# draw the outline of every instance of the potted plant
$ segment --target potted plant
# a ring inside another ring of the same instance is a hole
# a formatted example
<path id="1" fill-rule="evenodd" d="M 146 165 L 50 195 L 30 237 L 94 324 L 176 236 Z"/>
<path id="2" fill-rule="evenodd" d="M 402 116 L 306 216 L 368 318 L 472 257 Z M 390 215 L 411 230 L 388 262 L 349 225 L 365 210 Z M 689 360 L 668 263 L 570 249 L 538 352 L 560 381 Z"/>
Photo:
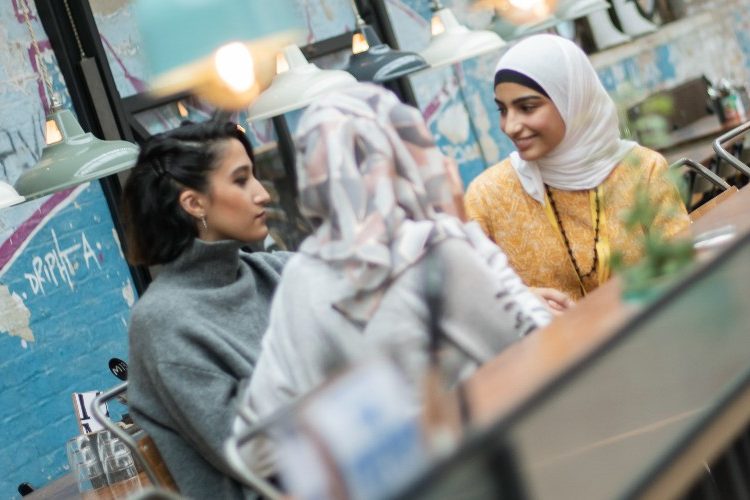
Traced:
<path id="1" fill-rule="evenodd" d="M 613 253 L 610 267 L 622 277 L 622 296 L 627 301 L 646 302 L 654 299 L 672 282 L 674 277 L 693 261 L 694 253 L 692 242 L 689 238 L 669 238 L 652 226 L 658 210 L 650 203 L 647 186 L 642 185 L 637 189 L 633 207 L 625 215 L 625 225 L 632 234 L 640 234 L 645 255 L 637 263 L 627 266 L 621 253 Z"/>

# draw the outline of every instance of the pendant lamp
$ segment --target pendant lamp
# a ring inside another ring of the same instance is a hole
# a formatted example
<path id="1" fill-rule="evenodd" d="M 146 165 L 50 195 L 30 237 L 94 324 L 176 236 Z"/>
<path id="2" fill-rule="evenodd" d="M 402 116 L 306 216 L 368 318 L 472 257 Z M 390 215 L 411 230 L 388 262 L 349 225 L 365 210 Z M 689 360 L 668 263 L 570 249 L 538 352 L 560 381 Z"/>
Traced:
<path id="1" fill-rule="evenodd" d="M 48 95 L 52 100 L 51 109 L 46 121 L 45 134 L 45 146 L 40 160 L 34 167 L 22 173 L 15 183 L 15 190 L 27 199 L 40 197 L 81 183 L 98 179 L 132 167 L 137 159 L 139 148 L 133 144 L 126 141 L 103 141 L 84 131 L 70 110 L 62 108 L 55 95 L 43 62 L 37 64 Z M 38 43 L 32 29 L 29 17 L 29 6 L 25 1 L 24 10 L 25 21 L 36 53 L 41 54 Z"/>
<path id="2" fill-rule="evenodd" d="M 418 54 L 411 52 L 393 50 L 387 45 L 382 43 L 374 29 L 363 21 L 359 13 L 354 0 L 352 0 L 352 7 L 355 14 L 358 31 L 353 37 L 352 48 L 353 54 L 350 59 L 347 71 L 360 81 L 370 81 L 378 83 L 385 82 L 428 67 L 427 62 Z"/>
<path id="3" fill-rule="evenodd" d="M 594 42 L 598 50 L 603 50 L 613 46 L 631 41 L 631 37 L 617 29 L 611 20 L 607 11 L 603 10 L 599 10 L 592 13 L 587 16 L 589 26 L 590 26 Z"/>
<path id="4" fill-rule="evenodd" d="M 246 106 L 269 85 L 275 74 L 275 56 L 282 48 L 302 37 L 301 15 L 297 14 L 292 0 L 276 0 L 270 2 L 255 0 L 136 0 L 134 10 L 146 58 L 152 75 L 151 90 L 155 95 L 167 95 L 190 90 L 211 104 L 224 109 L 235 110 Z"/>
<path id="5" fill-rule="evenodd" d="M 628 35 L 633 37 L 647 34 L 655 31 L 659 28 L 653 23 L 641 15 L 634 1 L 616 0 L 612 0 L 613 5 L 615 12 L 623 31 Z"/>
<path id="6" fill-rule="evenodd" d="M 248 120 L 258 120 L 280 115 L 306 106 L 325 93 L 351 84 L 357 80 L 349 73 L 339 70 L 322 70 L 313 63 L 309 63 L 297 45 L 289 45 L 279 55 L 277 62 L 277 73 L 269 87 L 253 102 L 248 111 Z"/>
<path id="7" fill-rule="evenodd" d="M 428 47 L 420 53 L 431 67 L 436 67 L 457 62 L 475 57 L 482 54 L 498 50 L 507 43 L 495 32 L 480 30 L 470 30 L 465 26 L 460 24 L 451 10 L 442 6 L 440 0 L 432 0 L 432 7 L 433 14 L 431 22 L 432 37 Z"/>
<path id="8" fill-rule="evenodd" d="M 572 20 L 584 17 L 594 12 L 609 9 L 609 3 L 605 0 L 561 0 L 558 4 L 556 12 L 556 16 L 563 20 Z"/>
<path id="9" fill-rule="evenodd" d="M 509 41 L 543 31 L 552 28 L 562 21 L 554 15 L 550 15 L 543 20 L 533 23 L 517 25 L 510 22 L 501 17 L 496 18 L 492 25 L 492 29 L 505 39 Z"/>
<path id="10" fill-rule="evenodd" d="M 132 167 L 137 159 L 139 148 L 130 142 L 117 140 L 101 140 L 84 131 L 70 110 L 54 106 L 47 118 L 46 135 L 46 145 L 36 166 L 26 171 L 16 180 L 15 187 L 18 193 L 29 199 L 46 195 L 82 183 L 110 175 Z"/>

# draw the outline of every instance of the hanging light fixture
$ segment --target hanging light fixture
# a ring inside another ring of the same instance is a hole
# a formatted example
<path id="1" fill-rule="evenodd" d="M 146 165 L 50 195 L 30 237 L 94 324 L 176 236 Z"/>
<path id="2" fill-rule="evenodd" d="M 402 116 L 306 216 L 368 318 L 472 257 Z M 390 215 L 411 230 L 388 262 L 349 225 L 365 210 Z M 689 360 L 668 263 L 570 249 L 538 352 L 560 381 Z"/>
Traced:
<path id="1" fill-rule="evenodd" d="M 72 113 L 54 103 L 46 124 L 46 145 L 43 150 L 41 158 L 36 166 L 26 171 L 17 179 L 15 186 L 18 192 L 28 198 L 37 198 L 88 181 L 114 174 L 132 167 L 137 159 L 139 148 L 130 142 L 115 140 L 103 141 L 84 131 Z"/>
<path id="2" fill-rule="evenodd" d="M 540 22 L 519 25 L 511 23 L 501 17 L 497 16 L 492 25 L 492 29 L 506 40 L 509 41 L 543 31 L 554 27 L 562 21 L 554 15 L 551 15 Z"/>
<path id="3" fill-rule="evenodd" d="M 329 91 L 348 85 L 356 81 L 352 74 L 339 70 L 322 70 L 313 63 L 309 63 L 298 46 L 289 44 L 277 57 L 277 73 L 269 87 L 253 102 L 248 111 L 248 120 L 258 120 L 280 115 L 287 112 L 305 107 L 311 103 L 318 97 Z"/>
<path id="4" fill-rule="evenodd" d="M 356 18 L 358 32 L 354 34 L 352 44 L 352 54 L 347 70 L 359 81 L 370 81 L 378 83 L 388 81 L 428 67 L 427 62 L 418 54 L 411 52 L 393 50 L 387 45 L 382 43 L 374 29 L 363 20 L 356 6 L 355 0 L 351 0 L 352 7 Z"/>
<path id="5" fill-rule="evenodd" d="M 143 48 L 153 76 L 150 89 L 157 95 L 167 95 L 189 90 L 214 105 L 224 109 L 239 109 L 246 106 L 269 85 L 275 74 L 275 54 L 301 36 L 300 19 L 291 0 L 275 0 L 271 3 L 255 0 L 136 0 L 134 11 L 142 38 Z"/>
<path id="6" fill-rule="evenodd" d="M 607 48 L 628 42 L 632 39 L 630 36 L 617 29 L 606 10 L 597 10 L 587 16 L 588 23 L 596 46 L 598 50 L 603 50 Z"/>
<path id="7" fill-rule="evenodd" d="M 420 53 L 431 67 L 435 67 L 450 64 L 493 51 L 498 50 L 507 43 L 495 32 L 480 30 L 470 30 L 465 26 L 460 24 L 451 10 L 444 7 L 439 0 L 432 0 L 431 5 L 432 10 L 431 29 L 432 37 L 429 46 Z"/>
<path id="8" fill-rule="evenodd" d="M 635 1 L 613 0 L 613 7 L 623 31 L 630 36 L 639 36 L 656 31 L 659 28 L 653 23 L 642 15 L 638 9 Z"/>
<path id="9" fill-rule="evenodd" d="M 50 113 L 47 117 L 45 129 L 45 145 L 40 161 L 32 168 L 22 173 L 15 183 L 15 188 L 19 194 L 29 199 L 46 195 L 65 188 L 113 174 L 134 166 L 139 151 L 138 147 L 126 141 L 103 141 L 84 131 L 70 110 L 62 108 L 54 93 L 50 79 L 43 62 L 39 61 L 40 76 L 43 80 L 46 91 L 52 101 Z M 29 6 L 25 1 L 24 10 L 25 21 L 36 54 L 42 55 L 32 28 L 29 16 Z"/>
<path id="10" fill-rule="evenodd" d="M 607 0 L 560 0 L 557 7 L 556 14 L 557 17 L 563 20 L 572 20 L 584 17 L 595 12 L 608 9 L 609 8 L 609 4 Z"/>

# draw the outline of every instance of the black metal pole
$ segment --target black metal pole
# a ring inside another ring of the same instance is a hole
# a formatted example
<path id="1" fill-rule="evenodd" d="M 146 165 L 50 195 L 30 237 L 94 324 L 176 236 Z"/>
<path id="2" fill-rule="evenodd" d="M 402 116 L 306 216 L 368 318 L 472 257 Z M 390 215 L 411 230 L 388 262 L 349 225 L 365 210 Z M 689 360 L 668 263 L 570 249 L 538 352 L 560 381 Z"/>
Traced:
<path id="1" fill-rule="evenodd" d="M 100 138 L 133 140 L 126 114 L 112 75 L 88 0 L 35 0 L 38 14 L 52 47 L 81 126 Z M 114 225 L 123 248 L 127 246 L 120 212 L 121 186 L 117 176 L 113 175 L 99 180 L 111 214 Z M 138 293 L 142 294 L 150 281 L 150 275 L 147 269 L 139 266 L 129 266 L 132 279 Z"/>
<path id="2" fill-rule="evenodd" d="M 277 135 L 277 145 L 279 153 L 284 165 L 286 177 L 293 183 L 295 196 L 296 198 L 296 167 L 295 148 L 292 135 L 285 118 L 282 114 L 271 118 Z"/>
<path id="3" fill-rule="evenodd" d="M 271 118 L 277 135 L 277 146 L 284 168 L 285 175 L 283 179 L 279 181 L 279 187 L 287 196 L 280 195 L 280 204 L 292 226 L 298 230 L 302 230 L 302 234 L 295 233 L 295 239 L 289 242 L 291 248 L 296 249 L 310 230 L 308 222 L 300 212 L 297 203 L 298 198 L 295 147 L 292 135 L 285 117 L 282 115 Z"/>
<path id="4" fill-rule="evenodd" d="M 384 0 L 369 0 L 373 13 L 373 20 L 378 30 L 382 40 L 392 48 L 396 50 L 400 49 L 396 35 L 388 13 Z M 416 96 L 408 76 L 404 76 L 387 83 L 386 87 L 398 95 L 402 101 L 418 108 Z"/>

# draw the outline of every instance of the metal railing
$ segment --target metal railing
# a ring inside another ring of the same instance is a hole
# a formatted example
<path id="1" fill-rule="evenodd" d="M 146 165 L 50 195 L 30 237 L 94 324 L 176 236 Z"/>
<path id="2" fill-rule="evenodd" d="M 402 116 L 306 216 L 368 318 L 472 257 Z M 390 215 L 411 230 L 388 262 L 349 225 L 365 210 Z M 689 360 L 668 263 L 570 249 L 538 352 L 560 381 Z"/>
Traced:
<path id="1" fill-rule="evenodd" d="M 715 173 L 703 165 L 695 161 L 688 158 L 682 158 L 670 165 L 670 170 L 682 167 L 686 167 L 692 170 L 722 190 L 726 190 L 730 188 L 730 185 L 723 179 Z"/>
<path id="2" fill-rule="evenodd" d="M 750 177 L 750 167 L 735 156 L 730 153 L 724 148 L 723 144 L 743 135 L 750 131 L 750 121 L 748 121 L 731 130 L 720 136 L 712 142 L 713 148 L 717 155 L 745 175 Z"/>

